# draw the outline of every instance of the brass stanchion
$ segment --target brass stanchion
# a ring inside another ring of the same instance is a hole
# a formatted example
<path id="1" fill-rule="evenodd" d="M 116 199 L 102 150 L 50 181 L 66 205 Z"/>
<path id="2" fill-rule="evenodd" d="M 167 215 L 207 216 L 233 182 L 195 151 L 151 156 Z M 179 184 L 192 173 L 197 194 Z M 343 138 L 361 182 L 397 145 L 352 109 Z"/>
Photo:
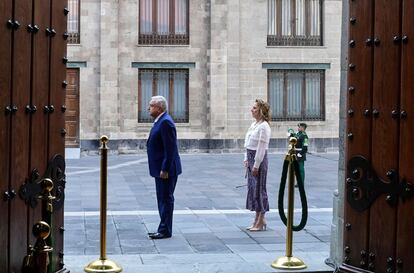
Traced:
<path id="1" fill-rule="evenodd" d="M 289 150 L 287 154 L 285 160 L 289 160 L 288 173 L 288 211 L 287 220 L 286 227 L 287 225 L 286 238 L 287 236 L 286 245 L 286 256 L 280 257 L 274 261 L 271 265 L 273 268 L 280 269 L 303 269 L 307 267 L 304 262 L 300 259 L 292 256 L 293 232 L 293 224 L 294 202 L 294 187 L 295 177 L 294 168 L 292 163 L 296 158 L 295 146 L 298 140 L 294 137 L 289 138 Z"/>
<path id="2" fill-rule="evenodd" d="M 53 248 L 47 245 L 46 240 L 50 234 L 50 228 L 49 224 L 43 221 L 39 221 L 33 226 L 32 230 L 32 234 L 37 238 L 34 247 L 29 244 L 28 250 L 28 254 L 24 257 L 22 269 L 22 273 L 30 273 L 34 272 L 41 273 L 48 273 L 49 258 L 49 254 L 53 252 Z"/>
<path id="3" fill-rule="evenodd" d="M 107 158 L 108 150 L 107 146 L 108 138 L 107 136 L 103 135 L 100 139 L 102 143 L 101 149 L 101 173 L 100 180 L 101 178 L 100 205 L 100 258 L 88 264 L 84 269 L 85 272 L 92 273 L 114 273 L 121 272 L 122 268 L 113 261 L 107 259 L 106 254 L 106 231 L 107 209 Z"/>

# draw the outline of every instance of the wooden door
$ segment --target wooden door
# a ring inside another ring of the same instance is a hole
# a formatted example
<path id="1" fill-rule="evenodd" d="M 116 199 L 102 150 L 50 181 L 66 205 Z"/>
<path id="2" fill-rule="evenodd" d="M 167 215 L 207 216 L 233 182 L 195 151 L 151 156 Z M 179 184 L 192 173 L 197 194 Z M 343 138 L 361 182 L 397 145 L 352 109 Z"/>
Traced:
<path id="1" fill-rule="evenodd" d="M 30 117 L 24 110 L 26 105 L 30 103 L 31 61 L 32 56 L 31 45 L 32 36 L 23 28 L 32 23 L 32 12 L 33 4 L 31 0 L 24 0 L 22 1 L 14 1 L 13 6 L 14 12 L 13 16 L 14 26 L 9 29 L 12 31 L 12 41 L 11 86 L 11 101 L 10 110 L 5 112 L 10 119 L 9 145 L 10 149 L 10 170 L 9 181 L 10 189 L 18 192 L 19 187 L 24 183 L 28 176 L 29 171 L 28 160 L 29 159 Z M 10 240 L 9 251 L 10 271 L 13 272 L 20 270 L 22 258 L 27 251 L 27 245 L 31 239 L 31 234 L 26 231 L 23 236 L 18 232 L 14 232 L 24 226 L 29 227 L 29 222 L 27 217 L 21 217 L 28 214 L 27 206 L 24 201 L 19 198 L 13 198 L 9 203 L 9 228 L 10 226 L 9 235 Z"/>
<path id="2" fill-rule="evenodd" d="M 413 109 L 414 99 L 414 40 L 414 27 L 413 23 L 414 9 L 414 1 L 404 0 L 402 4 L 402 22 L 401 41 L 402 39 L 401 74 L 400 117 L 399 160 L 399 169 L 400 179 L 407 182 L 414 183 L 414 169 L 412 165 L 414 161 L 414 142 L 412 139 L 414 132 L 414 113 Z M 398 208 L 397 216 L 396 249 L 396 266 L 400 273 L 413 271 L 414 267 L 414 252 L 411 243 L 414 242 L 414 224 L 413 215 L 414 209 L 413 200 L 408 200 L 405 202 L 400 202 Z"/>
<path id="3" fill-rule="evenodd" d="M 68 85 L 66 89 L 66 101 L 65 99 L 66 106 L 65 119 L 66 117 L 65 125 L 67 133 L 65 143 L 66 147 L 77 148 L 79 147 L 79 69 L 69 68 L 71 69 L 67 69 L 67 79 Z"/>
<path id="4" fill-rule="evenodd" d="M 12 1 L 6 1 L 0 1 L 0 22 L 3 22 L 0 27 L 0 35 L 1 39 L 0 48 L 0 128 L 0 172 L 2 175 L 2 179 L 0 179 L 0 194 L 2 194 L 0 201 L 0 224 L 0 247 L 1 254 L 0 257 L 0 268 L 5 268 L 7 273 L 8 271 L 9 251 L 3 251 L 9 248 L 8 238 L 9 226 L 8 220 L 9 210 L 9 201 L 3 201 L 3 196 L 6 200 L 11 198 L 12 194 L 9 185 L 10 155 L 9 151 L 10 129 L 10 117 L 5 115 L 5 108 L 11 104 L 10 92 L 11 88 L 11 71 L 12 33 L 7 27 L 6 29 L 4 22 L 6 22 L 12 18 Z"/>
<path id="5" fill-rule="evenodd" d="M 413 190 L 411 185 L 414 181 L 414 173 L 411 164 L 414 159 L 414 144 L 409 140 L 414 133 L 414 119 L 410 115 L 410 107 L 414 102 L 414 94 L 413 67 L 414 63 L 413 44 L 408 38 L 414 30 L 412 19 L 414 15 L 414 4 L 412 0 L 370 0 L 366 1 L 349 1 L 348 95 L 346 157 L 346 189 L 343 264 L 340 268 L 340 272 L 376 272 L 381 273 L 400 272 L 411 272 L 414 267 L 414 253 L 410 248 L 410 243 L 414 238 L 411 231 L 414 227 L 411 215 L 414 208 Z"/>
<path id="6" fill-rule="evenodd" d="M 68 272 L 64 269 L 63 256 L 63 208 L 65 179 L 64 174 L 64 139 L 65 133 L 63 108 L 65 95 L 66 47 L 66 1 L 38 0 L 1 0 L 0 6 L 0 34 L 1 38 L 0 49 L 0 169 L 2 175 L 0 182 L 0 191 L 2 195 L 0 202 L 0 253 L 0 271 L 7 273 L 12 272 L 17 273 L 22 271 L 23 260 L 28 251 L 29 245 L 34 245 L 36 239 L 32 233 L 32 228 L 37 221 L 46 220 L 51 227 L 51 235 L 47 241 L 54 249 L 50 257 L 49 272 Z M 47 203 L 41 201 L 36 197 L 42 192 L 42 178 L 52 178 L 54 185 L 52 193 L 56 198 L 53 202 L 53 212 L 50 216 L 46 209 Z"/>

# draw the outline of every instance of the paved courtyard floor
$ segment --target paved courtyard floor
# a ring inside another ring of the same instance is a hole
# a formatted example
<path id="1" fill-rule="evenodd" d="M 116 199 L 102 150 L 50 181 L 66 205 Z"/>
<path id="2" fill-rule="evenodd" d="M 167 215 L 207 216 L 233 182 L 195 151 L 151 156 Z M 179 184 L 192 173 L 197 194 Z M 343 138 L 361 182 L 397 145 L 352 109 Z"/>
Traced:
<path id="1" fill-rule="evenodd" d="M 243 154 L 182 154 L 183 173 L 178 179 L 175 195 L 173 238 L 161 240 L 149 240 L 146 233 L 157 230 L 159 219 L 156 202 L 154 180 L 149 176 L 146 155 L 110 155 L 108 161 L 108 211 L 107 234 L 107 256 L 121 265 L 127 273 L 150 272 L 244 272 L 248 273 L 265 272 L 286 272 L 271 268 L 270 264 L 277 258 L 285 255 L 286 229 L 281 221 L 277 211 L 277 199 L 284 153 L 269 154 L 268 191 L 271 211 L 267 215 L 268 229 L 262 232 L 250 232 L 244 229 L 251 223 L 254 216 L 252 212 L 245 210 L 246 182 L 242 165 Z M 83 268 L 88 262 L 99 258 L 99 160 L 99 156 L 89 156 L 78 159 L 67 159 L 67 176 L 65 210 L 65 265 L 74 273 L 83 272 Z M 306 178 L 305 183 L 309 209 L 309 218 L 304 230 L 294 233 L 293 256 L 300 258 L 309 266 L 304 272 L 318 272 L 333 271 L 323 262 L 329 256 L 333 193 L 337 187 L 338 153 L 328 153 L 326 154 L 310 154 L 306 163 Z M 301 215 L 299 198 L 296 196 L 295 220 L 298 224 Z"/>

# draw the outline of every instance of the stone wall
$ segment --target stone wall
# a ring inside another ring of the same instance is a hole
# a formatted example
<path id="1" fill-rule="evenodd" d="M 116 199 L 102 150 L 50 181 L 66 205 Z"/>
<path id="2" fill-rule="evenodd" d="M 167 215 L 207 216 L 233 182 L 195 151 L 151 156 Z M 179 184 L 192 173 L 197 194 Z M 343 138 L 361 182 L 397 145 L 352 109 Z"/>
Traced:
<path id="1" fill-rule="evenodd" d="M 68 45 L 68 54 L 70 62 L 86 62 L 86 68 L 80 68 L 80 128 L 81 148 L 85 150 L 95 147 L 92 143 L 104 133 L 121 145 L 117 150 L 138 150 L 142 147 L 140 143 L 147 138 L 151 125 L 138 123 L 138 69 L 132 67 L 132 63 L 158 62 L 169 63 L 195 63 L 194 68 L 189 68 L 189 123 L 177 124 L 178 137 L 188 150 L 220 149 L 223 145 L 215 143 L 229 143 L 222 149 L 239 150 L 246 131 L 252 121 L 250 109 L 256 98 L 267 99 L 267 71 L 262 64 L 285 63 L 316 63 L 329 64 L 330 68 L 326 70 L 325 94 L 326 121 L 308 121 L 308 134 L 314 142 L 314 149 L 321 151 L 337 150 L 339 118 L 340 46 L 341 0 L 324 0 L 323 31 L 324 45 L 319 47 L 272 47 L 266 45 L 267 25 L 267 0 L 190 0 L 190 44 L 182 46 L 144 46 L 138 44 L 138 17 L 139 11 L 138 0 L 82 0 L 81 5 L 81 45 Z M 271 122 L 273 149 L 283 149 L 287 128 L 296 126 L 297 122 Z"/>
<path id="2" fill-rule="evenodd" d="M 346 147 L 345 143 L 346 137 L 346 122 L 347 118 L 346 114 L 347 96 L 347 90 L 348 86 L 347 82 L 348 60 L 348 48 L 349 34 L 348 30 L 349 22 L 349 0 L 343 1 L 342 22 L 342 34 L 341 39 L 342 43 L 341 56 L 341 78 L 340 101 L 339 137 L 339 144 L 338 181 L 338 188 L 333 197 L 333 216 L 331 238 L 331 248 L 330 255 L 333 261 L 335 261 L 338 265 L 342 263 L 343 257 L 343 237 L 344 217 L 345 183 L 345 177 L 346 173 L 345 166 Z"/>
<path id="3" fill-rule="evenodd" d="M 239 153 L 245 151 L 244 144 L 244 139 L 209 139 L 178 139 L 178 147 L 181 153 L 186 153 Z M 122 154 L 127 153 L 139 153 L 146 152 L 146 139 L 110 139 L 108 147 L 110 148 L 112 153 L 118 153 Z M 309 152 L 313 153 L 338 152 L 338 138 L 317 138 L 309 140 Z M 271 138 L 269 146 L 269 152 L 287 152 L 288 146 L 287 138 Z M 91 140 L 81 140 L 81 150 L 83 154 L 95 153 L 98 149 L 100 144 L 98 139 Z"/>

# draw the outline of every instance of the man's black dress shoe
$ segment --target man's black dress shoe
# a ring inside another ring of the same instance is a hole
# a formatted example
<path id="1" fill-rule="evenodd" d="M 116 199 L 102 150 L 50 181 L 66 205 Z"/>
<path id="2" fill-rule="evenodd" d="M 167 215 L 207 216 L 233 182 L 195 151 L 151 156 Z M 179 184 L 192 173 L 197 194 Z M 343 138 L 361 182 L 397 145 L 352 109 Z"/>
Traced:
<path id="1" fill-rule="evenodd" d="M 152 234 L 149 235 L 149 238 L 154 239 L 161 239 L 170 238 L 171 236 L 172 235 L 168 235 L 161 233 L 157 233 L 159 232 Z"/>
<path id="2" fill-rule="evenodd" d="M 150 236 L 151 235 L 157 234 L 159 232 L 148 232 L 147 234 Z"/>

